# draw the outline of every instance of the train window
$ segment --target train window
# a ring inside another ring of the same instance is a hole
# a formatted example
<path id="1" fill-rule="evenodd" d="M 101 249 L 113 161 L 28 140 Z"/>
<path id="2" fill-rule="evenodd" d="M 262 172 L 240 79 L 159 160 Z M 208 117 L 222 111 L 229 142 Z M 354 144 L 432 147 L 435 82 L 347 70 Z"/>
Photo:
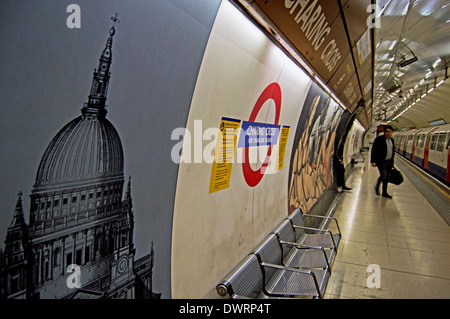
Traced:
<path id="1" fill-rule="evenodd" d="M 438 138 L 437 147 L 437 151 L 442 152 L 443 152 L 446 143 L 446 139 L 447 135 L 446 133 L 440 133 Z"/>
<path id="2" fill-rule="evenodd" d="M 409 135 L 407 140 L 407 144 L 409 147 L 412 143 L 413 136 L 411 135 Z"/>
<path id="3" fill-rule="evenodd" d="M 431 140 L 430 146 L 430 150 L 435 150 L 436 148 L 438 136 L 438 134 L 433 134 Z"/>
<path id="4" fill-rule="evenodd" d="M 447 149 L 449 149 L 450 145 L 450 134 L 449 134 L 447 143 L 446 148 Z"/>
<path id="5" fill-rule="evenodd" d="M 418 137 L 416 144 L 416 147 L 423 148 L 424 144 L 424 140 L 425 134 L 420 134 Z"/>

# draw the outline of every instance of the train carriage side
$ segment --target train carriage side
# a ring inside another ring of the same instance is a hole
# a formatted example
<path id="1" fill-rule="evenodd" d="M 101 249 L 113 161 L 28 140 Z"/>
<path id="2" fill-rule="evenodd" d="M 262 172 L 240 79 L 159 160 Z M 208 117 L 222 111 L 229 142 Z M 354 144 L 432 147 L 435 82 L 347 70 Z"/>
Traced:
<path id="1" fill-rule="evenodd" d="M 428 168 L 428 160 L 429 150 L 428 152 L 429 138 L 430 134 L 437 129 L 439 128 L 437 127 L 427 127 L 429 128 L 424 128 L 420 130 L 417 135 L 415 141 L 415 147 L 413 161 L 418 165 L 426 169 Z"/>
<path id="2" fill-rule="evenodd" d="M 450 163 L 450 124 L 446 124 L 437 128 L 431 132 L 430 136 L 428 162 L 428 167 L 424 167 L 439 178 L 449 183 L 450 181 L 450 173 L 449 169 Z"/>
<path id="3" fill-rule="evenodd" d="M 415 142 L 417 133 L 421 130 L 415 129 L 412 130 L 407 133 L 406 138 L 405 153 L 405 157 L 410 160 L 413 160 L 414 156 Z"/>
<path id="4" fill-rule="evenodd" d="M 394 132 L 393 137 L 395 142 L 396 148 L 396 153 L 397 151 L 400 155 L 405 156 L 405 146 L 406 136 L 408 132 L 409 131 L 400 131 L 398 132 Z"/>
<path id="5" fill-rule="evenodd" d="M 399 148 L 399 142 L 398 144 L 399 138 L 399 134 L 402 132 L 398 132 L 394 131 L 392 135 L 392 137 L 396 142 L 395 147 L 395 151 L 397 152 L 399 151 L 398 146 Z"/>

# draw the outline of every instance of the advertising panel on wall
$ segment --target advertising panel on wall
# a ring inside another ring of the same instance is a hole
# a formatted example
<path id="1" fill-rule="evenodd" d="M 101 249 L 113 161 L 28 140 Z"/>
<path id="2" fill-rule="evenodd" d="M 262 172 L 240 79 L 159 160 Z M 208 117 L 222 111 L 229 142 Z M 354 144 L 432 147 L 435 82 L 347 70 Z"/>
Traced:
<path id="1" fill-rule="evenodd" d="M 0 298 L 171 298 L 171 251 L 172 219 L 178 164 L 171 161 L 171 134 L 174 128 L 185 125 L 198 72 L 209 35 L 220 1 L 118 1 L 68 1 L 45 0 L 41 1 L 2 1 L 0 5 L 0 37 L 2 44 L 0 54 L 2 115 L 0 119 L 1 176 L 0 199 Z"/>
<path id="2" fill-rule="evenodd" d="M 359 153 L 362 146 L 364 133 L 365 132 L 364 127 L 362 127 L 359 123 L 355 121 L 352 126 L 347 139 L 344 151 L 344 161 L 347 167 L 352 161 L 354 155 Z"/>
<path id="3" fill-rule="evenodd" d="M 341 132 L 337 132 L 340 120 L 344 110 L 329 96 L 318 85 L 314 83 L 308 93 L 299 121 L 295 135 L 291 161 L 291 167 L 289 185 L 289 213 L 293 212 L 297 208 L 301 208 L 303 212 L 308 212 L 321 196 L 327 188 L 331 186 L 334 179 L 333 160 L 335 152 L 335 141 Z"/>

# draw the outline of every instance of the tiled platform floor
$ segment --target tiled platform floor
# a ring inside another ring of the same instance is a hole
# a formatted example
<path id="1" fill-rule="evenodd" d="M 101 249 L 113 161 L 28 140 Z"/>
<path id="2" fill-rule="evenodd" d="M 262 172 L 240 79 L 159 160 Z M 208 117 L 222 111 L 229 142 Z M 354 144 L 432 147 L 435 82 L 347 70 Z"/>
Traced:
<path id="1" fill-rule="evenodd" d="M 343 236 L 326 293 L 325 298 L 352 299 L 386 298 L 393 299 L 431 299 L 450 298 L 450 228 L 442 219 L 406 177 L 402 185 L 389 185 L 388 191 L 394 198 L 389 199 L 375 195 L 374 187 L 378 174 L 378 169 L 371 167 L 367 161 L 358 165 L 347 184 L 352 190 L 343 192 L 334 216 L 338 219 Z M 378 272 L 368 266 L 374 264 L 379 266 Z M 379 277 L 380 288 L 373 287 L 376 282 Z"/>

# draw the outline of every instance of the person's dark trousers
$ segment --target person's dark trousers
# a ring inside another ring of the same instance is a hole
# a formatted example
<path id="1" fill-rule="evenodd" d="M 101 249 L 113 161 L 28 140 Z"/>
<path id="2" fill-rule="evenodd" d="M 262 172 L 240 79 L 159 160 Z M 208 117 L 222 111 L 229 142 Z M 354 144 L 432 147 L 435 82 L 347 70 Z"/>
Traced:
<path id="1" fill-rule="evenodd" d="M 345 169 L 343 164 L 338 164 L 336 168 L 336 171 L 337 179 L 336 183 L 338 187 L 342 187 L 345 186 Z"/>
<path id="2" fill-rule="evenodd" d="M 379 171 L 380 175 L 377 181 L 376 188 L 378 190 L 381 183 L 382 183 L 382 194 L 387 194 L 388 180 L 389 182 L 390 173 L 392 169 L 393 165 L 393 161 L 391 160 L 385 160 L 379 165 L 377 167 Z"/>

